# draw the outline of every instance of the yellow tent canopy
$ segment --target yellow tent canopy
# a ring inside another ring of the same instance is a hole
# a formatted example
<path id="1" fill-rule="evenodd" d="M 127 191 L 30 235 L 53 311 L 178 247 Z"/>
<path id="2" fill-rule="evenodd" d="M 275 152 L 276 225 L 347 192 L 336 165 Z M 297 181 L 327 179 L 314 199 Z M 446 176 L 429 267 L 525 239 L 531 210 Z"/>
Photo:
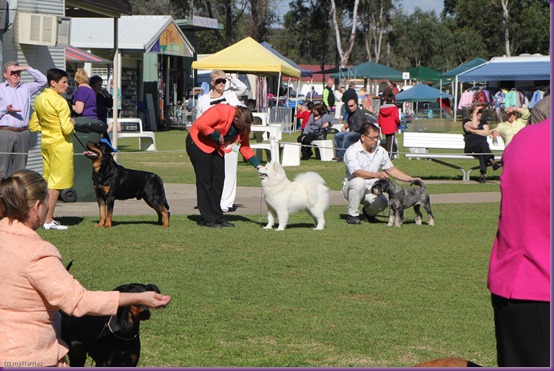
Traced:
<path id="1" fill-rule="evenodd" d="M 195 61 L 191 64 L 193 69 L 220 69 L 226 71 L 238 71 L 254 73 L 273 73 L 280 74 L 284 76 L 299 78 L 301 75 L 301 71 L 275 55 L 270 51 L 259 43 L 250 37 L 248 37 L 206 58 L 199 61 Z"/>

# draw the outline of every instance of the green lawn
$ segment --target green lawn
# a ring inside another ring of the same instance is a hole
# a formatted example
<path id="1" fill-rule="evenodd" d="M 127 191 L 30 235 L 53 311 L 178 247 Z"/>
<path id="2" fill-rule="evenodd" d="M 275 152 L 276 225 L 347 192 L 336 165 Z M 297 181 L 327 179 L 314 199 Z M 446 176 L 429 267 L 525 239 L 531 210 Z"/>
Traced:
<path id="1" fill-rule="evenodd" d="M 433 204 L 437 227 L 414 225 L 414 211 L 406 211 L 406 222 L 402 228 L 387 228 L 384 216 L 378 216 L 383 223 L 352 225 L 345 224 L 344 206 L 332 206 L 326 214 L 327 227 L 322 231 L 311 231 L 312 219 L 305 213 L 293 214 L 285 232 L 268 231 L 261 228 L 259 215 L 244 216 L 230 214 L 229 219 L 237 227 L 215 230 L 198 227 L 189 216 L 173 216 L 171 228 L 164 229 L 155 224 L 151 217 L 119 217 L 117 225 L 110 229 L 94 228 L 98 217 L 61 219 L 73 227 L 64 232 L 39 230 L 40 234 L 59 248 L 66 263 L 74 259 L 71 273 L 90 289 L 106 290 L 130 282 L 154 283 L 174 298 L 168 309 L 155 311 L 151 319 L 141 325 L 142 357 L 139 366 L 149 367 L 406 367 L 435 358 L 462 357 L 485 366 L 496 366 L 493 316 L 486 281 L 489 256 L 497 225 L 499 204 Z M 166 182 L 194 183 L 194 174 L 184 148 L 185 131 L 157 132 L 158 153 L 135 152 L 136 140 L 120 140 L 120 162 L 127 167 L 158 172 Z M 401 157 L 394 163 L 409 174 L 427 179 L 446 180 L 447 184 L 429 184 L 429 193 L 498 191 L 498 184 L 453 184 L 447 182 L 461 177 L 457 171 L 425 161 L 409 161 Z M 344 171 L 344 164 L 311 160 L 297 168 L 286 168 L 289 178 L 302 171 L 318 171 L 332 189 L 339 189 Z M 260 186 L 250 164 L 239 165 L 239 185 Z"/>
<path id="2" fill-rule="evenodd" d="M 258 216 L 229 216 L 237 227 L 214 231 L 199 227 L 186 216 L 174 216 L 171 227 L 165 230 L 154 224 L 150 217 L 120 217 L 117 225 L 110 230 L 94 228 L 97 217 L 63 221 L 71 223 L 81 222 L 64 232 L 40 230 L 40 234 L 60 248 L 65 263 L 74 258 L 71 272 L 89 289 L 110 289 L 120 284 L 132 282 L 155 283 L 174 298 L 168 309 L 155 311 L 150 321 L 143 323 L 141 334 L 143 355 L 140 366 L 221 367 L 286 366 L 305 367 L 401 367 L 440 357 L 462 357 L 487 366 L 495 366 L 495 348 L 492 313 L 486 283 L 488 260 L 498 216 L 498 204 L 450 205 L 434 205 L 437 227 L 418 226 L 413 223 L 413 210 L 406 213 L 407 223 L 401 228 L 387 228 L 384 216 L 379 224 L 346 225 L 342 207 L 331 207 L 327 214 L 327 225 L 324 231 L 311 231 L 312 221 L 306 213 L 294 214 L 286 231 L 262 230 Z"/>
<path id="3" fill-rule="evenodd" d="M 138 152 L 137 139 L 120 139 L 119 146 L 122 152 L 119 156 L 120 163 L 126 167 L 157 172 L 166 183 L 178 183 L 195 184 L 195 178 L 193 169 L 185 149 L 185 138 L 188 133 L 187 131 L 172 130 L 165 132 L 156 132 L 158 152 Z M 433 193 L 486 192 L 499 191 L 498 182 L 501 170 L 495 172 L 490 170 L 486 178 L 492 181 L 481 185 L 476 182 L 467 184 L 461 183 L 457 184 L 450 181 L 463 179 L 460 171 L 425 160 L 408 160 L 402 154 L 399 159 L 393 160 L 396 166 L 410 175 L 420 177 L 425 180 L 434 180 L 443 181 L 447 183 L 428 184 L 428 192 Z M 287 176 L 292 179 L 299 172 L 314 171 L 318 173 L 324 178 L 331 189 L 341 190 L 345 169 L 344 163 L 326 162 L 312 159 L 308 161 L 302 161 L 301 166 L 286 168 Z M 238 186 L 259 186 L 259 181 L 251 165 L 239 159 L 238 176 Z M 453 160 L 452 163 L 463 163 L 478 166 L 478 161 L 470 157 L 466 160 Z M 297 134 L 283 134 L 283 141 L 296 141 Z M 397 135 L 401 153 L 407 152 L 402 146 L 402 135 Z M 472 172 L 472 180 L 478 180 L 479 172 Z M 444 153 L 449 151 L 443 150 L 434 152 Z M 264 153 L 263 160 L 267 161 Z"/>

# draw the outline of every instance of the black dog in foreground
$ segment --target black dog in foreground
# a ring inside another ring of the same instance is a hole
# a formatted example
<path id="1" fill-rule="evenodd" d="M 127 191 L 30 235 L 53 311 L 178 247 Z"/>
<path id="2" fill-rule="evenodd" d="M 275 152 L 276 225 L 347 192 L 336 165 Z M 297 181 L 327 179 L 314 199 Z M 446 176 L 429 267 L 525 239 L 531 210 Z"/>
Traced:
<path id="1" fill-rule="evenodd" d="M 149 308 L 139 305 L 134 305 L 119 308 L 115 316 L 93 316 L 73 317 L 61 312 L 62 318 L 62 338 L 69 347 L 68 359 L 71 367 L 84 367 L 88 355 L 94 360 L 96 367 L 136 367 L 139 361 L 141 348 L 139 335 L 140 321 L 148 320 L 150 316 Z M 113 291 L 128 292 L 138 292 L 153 291 L 161 293 L 155 284 L 138 284 L 134 283 L 119 286 Z"/>
<path id="2" fill-rule="evenodd" d="M 103 139 L 99 142 L 88 142 L 85 156 L 93 160 L 92 165 L 93 170 L 92 177 L 100 213 L 99 227 L 111 227 L 115 199 L 122 200 L 134 198 L 142 199 L 158 213 L 158 223 L 165 227 L 169 227 L 169 206 L 165 196 L 164 186 L 160 177 L 156 174 L 144 171 L 127 169 L 116 163 L 112 156 L 114 150 L 107 140 Z"/>
<path id="3" fill-rule="evenodd" d="M 429 226 L 434 226 L 435 222 L 430 205 L 430 199 L 429 195 L 426 191 L 425 184 L 419 180 L 413 180 L 409 185 L 418 185 L 422 188 L 412 188 L 406 189 L 396 184 L 389 179 L 380 179 L 371 187 L 371 193 L 378 196 L 384 192 L 389 195 L 389 205 L 390 209 L 389 214 L 388 226 L 392 226 L 401 227 L 404 219 L 404 209 L 408 208 L 413 206 L 417 215 L 415 223 L 421 226 L 422 222 L 422 214 L 420 210 L 420 205 L 422 205 L 429 216 Z"/>

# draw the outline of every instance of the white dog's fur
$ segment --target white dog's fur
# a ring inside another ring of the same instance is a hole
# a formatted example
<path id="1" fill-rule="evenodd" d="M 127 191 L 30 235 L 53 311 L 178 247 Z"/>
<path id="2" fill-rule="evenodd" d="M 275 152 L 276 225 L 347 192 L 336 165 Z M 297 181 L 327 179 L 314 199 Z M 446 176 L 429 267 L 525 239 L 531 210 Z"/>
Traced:
<path id="1" fill-rule="evenodd" d="M 268 209 L 268 223 L 263 229 L 271 229 L 278 218 L 279 224 L 277 230 L 280 231 L 284 230 L 287 226 L 289 214 L 299 211 L 306 210 L 314 220 L 316 224 L 315 230 L 323 230 L 325 225 L 324 213 L 328 207 L 329 203 L 329 188 L 325 187 L 325 182 L 321 176 L 314 172 L 310 172 L 298 174 L 293 182 L 288 180 L 282 167 L 277 163 L 271 162 L 261 167 L 258 171 L 264 196 Z"/>

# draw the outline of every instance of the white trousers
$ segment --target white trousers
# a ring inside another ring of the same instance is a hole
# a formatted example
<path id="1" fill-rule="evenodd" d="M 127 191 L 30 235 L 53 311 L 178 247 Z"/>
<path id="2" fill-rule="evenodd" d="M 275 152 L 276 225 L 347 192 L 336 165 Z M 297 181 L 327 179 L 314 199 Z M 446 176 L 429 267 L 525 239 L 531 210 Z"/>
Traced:
<path id="1" fill-rule="evenodd" d="M 342 192 L 344 197 L 348 200 L 348 215 L 353 216 L 359 216 L 359 205 L 363 203 L 366 213 L 370 216 L 374 216 L 387 208 L 388 204 L 388 200 L 384 194 L 377 196 L 373 195 L 367 187 L 365 180 L 357 177 L 343 184 Z"/>
<path id="2" fill-rule="evenodd" d="M 238 159 L 238 152 L 232 151 L 225 154 L 224 158 L 225 164 L 225 177 L 222 195 L 221 199 L 220 204 L 222 211 L 226 212 L 230 210 L 233 206 L 236 195 L 237 175 Z"/>

